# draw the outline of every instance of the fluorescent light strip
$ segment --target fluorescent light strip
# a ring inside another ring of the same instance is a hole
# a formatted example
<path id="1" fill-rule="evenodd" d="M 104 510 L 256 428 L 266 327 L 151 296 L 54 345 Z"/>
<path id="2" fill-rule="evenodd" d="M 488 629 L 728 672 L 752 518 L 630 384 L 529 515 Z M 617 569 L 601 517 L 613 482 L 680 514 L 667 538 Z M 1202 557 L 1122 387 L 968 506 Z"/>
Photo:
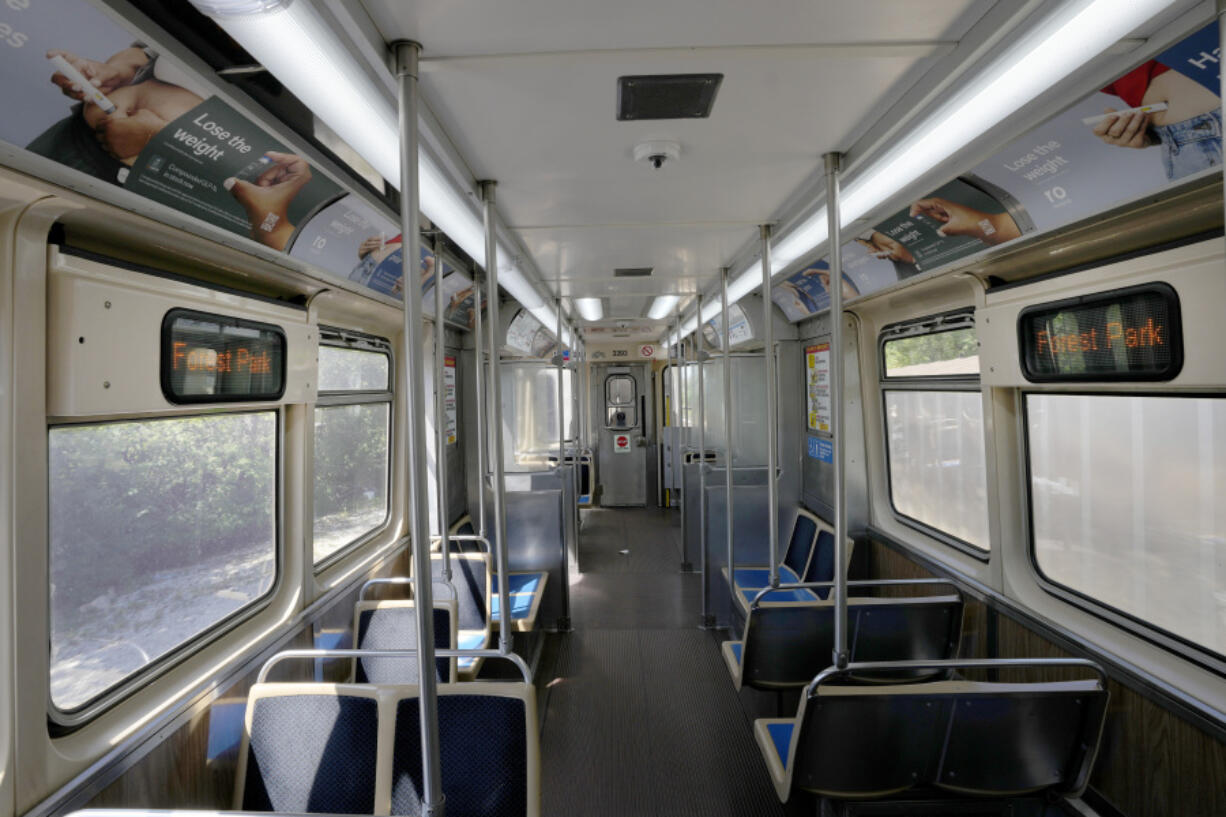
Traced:
<path id="1" fill-rule="evenodd" d="M 599 321 L 603 316 L 603 304 L 600 298 L 588 297 L 590 298 L 577 298 L 573 299 L 574 304 L 576 309 L 582 318 L 589 321 Z"/>
<path id="2" fill-rule="evenodd" d="M 680 301 L 680 296 L 676 295 L 663 295 L 655 298 L 648 312 L 648 318 L 655 320 L 661 320 L 671 315 L 676 305 Z"/>
<path id="3" fill-rule="evenodd" d="M 916 127 L 909 129 L 912 134 L 871 164 L 845 186 L 840 203 L 841 225 L 845 226 L 866 215 L 920 177 L 1111 46 L 1170 5 L 1175 0 L 1137 0 L 1123 5 L 1115 0 L 1081 0 L 1061 8 L 1016 43 Z M 800 258 L 816 250 L 828 239 L 826 208 L 822 207 L 772 248 L 772 276 L 777 274 Z M 761 284 L 757 267 L 751 267 L 729 284 L 729 302 L 735 302 Z M 683 338 L 696 328 L 696 321 L 683 324 Z"/>
<path id="4" fill-rule="evenodd" d="M 383 89 L 339 40 L 310 4 L 304 0 L 282 5 L 272 0 L 193 0 L 197 8 L 210 17 L 386 179 L 398 184 L 400 176 L 400 152 L 398 111 Z M 418 152 L 420 209 L 423 213 L 473 259 L 484 259 L 485 245 L 483 221 L 469 204 L 465 191 L 456 190 L 427 153 Z M 499 241 L 499 284 L 529 310 L 545 304 L 537 288 L 512 259 L 516 256 Z M 549 332 L 555 332 L 554 324 L 545 324 Z"/>

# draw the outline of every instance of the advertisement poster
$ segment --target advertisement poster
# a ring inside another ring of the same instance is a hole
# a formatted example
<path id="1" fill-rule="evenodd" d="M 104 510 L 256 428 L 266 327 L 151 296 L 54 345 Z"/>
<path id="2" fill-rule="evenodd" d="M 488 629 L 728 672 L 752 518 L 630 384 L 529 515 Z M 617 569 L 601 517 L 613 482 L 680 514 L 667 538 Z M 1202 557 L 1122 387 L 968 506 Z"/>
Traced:
<path id="1" fill-rule="evenodd" d="M 81 0 L 42 0 L 7 4 L 9 36 L 0 42 L 0 102 L 6 111 L 22 113 L 0 118 L 0 139 L 239 235 L 244 235 L 278 251 L 285 251 L 296 231 L 318 209 L 341 194 L 339 186 L 313 171 L 308 162 L 217 98 L 180 65 L 144 45 L 133 34 Z"/>
<path id="2" fill-rule="evenodd" d="M 456 444 L 458 437 L 458 431 L 456 385 L 456 357 L 447 355 L 444 359 L 444 415 L 446 440 L 448 445 Z"/>
<path id="3" fill-rule="evenodd" d="M 830 344 L 826 342 L 806 347 L 805 351 L 806 363 L 806 401 L 808 424 L 810 430 L 830 433 L 832 424 L 831 409 L 830 358 Z"/>
<path id="4" fill-rule="evenodd" d="M 783 312 L 789 321 L 796 322 L 828 308 L 830 303 L 829 290 L 829 264 L 823 260 L 810 267 L 795 274 L 772 287 L 772 300 Z M 861 294 L 861 290 L 845 271 L 843 275 L 843 298 L 849 299 Z"/>
<path id="5" fill-rule="evenodd" d="M 1155 193 L 1177 181 L 1222 167 L 1219 37 L 1216 24 L 1210 24 L 1010 144 L 987 161 L 859 235 L 843 246 L 844 297 L 870 293 L 1034 231 L 1051 230 L 1100 213 L 1122 203 Z M 827 265 L 823 260 L 773 286 L 772 297 L 792 322 L 829 308 Z"/>
<path id="6" fill-rule="evenodd" d="M 534 339 L 541 324 L 527 310 L 521 309 L 511 321 L 507 327 L 505 345 L 528 356 L 532 352 Z"/>
<path id="7" fill-rule="evenodd" d="M 753 339 L 752 327 L 740 305 L 731 303 L 728 308 L 729 322 L 729 336 L 730 346 L 734 347 Z M 709 344 L 718 348 L 723 348 L 723 314 L 719 314 L 707 322 L 704 332 L 704 336 Z"/>
<path id="8" fill-rule="evenodd" d="M 321 267 L 349 280 L 365 284 L 369 281 L 379 262 L 399 244 L 399 227 L 375 208 L 355 196 L 347 195 L 323 208 L 299 231 L 288 250 L 291 256 Z"/>

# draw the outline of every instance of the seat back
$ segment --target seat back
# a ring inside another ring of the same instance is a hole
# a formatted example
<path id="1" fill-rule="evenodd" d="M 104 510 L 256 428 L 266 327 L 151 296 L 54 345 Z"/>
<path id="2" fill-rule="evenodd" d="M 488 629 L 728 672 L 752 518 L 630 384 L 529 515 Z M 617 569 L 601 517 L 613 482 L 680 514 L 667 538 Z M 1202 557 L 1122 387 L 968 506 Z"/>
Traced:
<path id="1" fill-rule="evenodd" d="M 791 534 L 782 564 L 790 568 L 797 577 L 804 577 L 807 573 L 814 554 L 814 545 L 818 534 L 819 522 L 818 518 L 803 509 L 798 509 Z"/>
<path id="2" fill-rule="evenodd" d="M 354 634 L 356 648 L 366 650 L 415 650 L 417 646 L 416 607 L 413 600 L 359 601 L 355 606 Z M 418 663 L 416 658 L 390 658 L 363 657 L 355 659 L 353 676 L 356 683 L 413 684 L 419 683 Z M 434 604 L 434 644 L 437 649 L 457 649 L 457 601 L 448 599 L 435 599 Z M 437 681 L 452 681 L 456 680 L 456 658 L 436 658 Z"/>
<path id="3" fill-rule="evenodd" d="M 792 751 L 792 786 L 833 797 L 850 798 L 881 796 L 919 786 L 929 786 L 982 796 L 1016 796 L 1046 791 L 1059 795 L 1075 795 L 1084 789 L 1100 739 L 1108 695 L 1099 680 L 1066 682 L 1026 683 L 996 683 L 944 681 L 893 686 L 819 686 L 815 696 L 802 700 Z"/>
<path id="4" fill-rule="evenodd" d="M 768 594 L 761 605 L 752 607 L 746 621 L 740 683 L 757 688 L 772 689 L 804 686 L 832 662 L 834 609 L 830 601 L 770 603 Z M 957 595 L 912 598 L 849 598 L 848 603 L 848 641 L 852 661 L 940 660 L 953 657 L 960 640 L 963 600 Z M 912 670 L 855 679 L 879 684 L 933 676 L 933 671 Z"/>
<path id="5" fill-rule="evenodd" d="M 833 532 L 823 524 L 818 530 L 813 550 L 813 555 L 802 578 L 803 583 L 831 582 L 834 580 L 834 544 L 835 540 Z M 827 599 L 832 591 L 828 588 L 819 588 L 814 591 L 822 599 Z"/>
<path id="6" fill-rule="evenodd" d="M 257 684 L 250 693 L 238 765 L 235 806 L 238 810 L 295 813 L 321 812 L 326 813 L 370 814 L 374 813 L 379 714 L 378 696 L 373 688 L 350 685 L 314 684 Z"/>
<path id="7" fill-rule="evenodd" d="M 533 686 L 523 683 L 440 684 L 438 701 L 441 783 L 449 814 L 495 817 L 533 817 L 540 814 L 540 758 Z M 421 750 L 418 697 L 409 693 L 397 703 L 392 753 L 391 815 L 418 815 L 422 813 Z"/>
<path id="8" fill-rule="evenodd" d="M 487 554 L 482 553 L 451 553 L 452 581 L 456 592 L 457 612 L 457 626 L 459 630 L 485 630 L 488 625 L 488 601 L 490 590 L 490 583 Z M 431 554 L 432 580 L 443 581 L 443 563 L 441 554 Z"/>

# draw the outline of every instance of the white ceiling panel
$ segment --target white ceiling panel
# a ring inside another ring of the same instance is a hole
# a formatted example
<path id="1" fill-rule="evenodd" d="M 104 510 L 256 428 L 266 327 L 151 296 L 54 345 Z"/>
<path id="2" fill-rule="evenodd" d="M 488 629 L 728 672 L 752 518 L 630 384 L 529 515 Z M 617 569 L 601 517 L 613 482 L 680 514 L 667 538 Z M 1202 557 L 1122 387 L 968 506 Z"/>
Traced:
<path id="1" fill-rule="evenodd" d="M 449 56 L 578 50 L 810 43 L 852 43 L 959 38 L 974 20 L 963 19 L 976 0 L 786 0 L 577 0 L 374 0 L 362 0 L 372 19 L 385 35 L 415 39 L 423 44 L 425 59 Z"/>
<path id="2" fill-rule="evenodd" d="M 424 43 L 421 85 L 424 98 L 477 178 L 498 180 L 498 208 L 554 292 L 562 296 L 610 297 L 605 316 L 633 318 L 642 313 L 644 296 L 692 292 L 706 283 L 818 168 L 822 152 L 846 148 L 853 134 L 882 114 L 886 102 L 916 79 L 991 5 L 983 0 L 920 0 L 905 7 L 890 0 L 777 0 L 752 4 L 739 0 L 625 0 L 525 0 L 509 3 L 486 0 L 362 0 L 385 39 L 412 38 Z M 709 119 L 617 122 L 617 78 L 624 74 L 723 73 L 724 79 Z M 655 138 L 679 142 L 681 157 L 658 170 L 633 160 L 634 145 Z M 654 266 L 650 279 L 614 279 L 614 267 Z"/>

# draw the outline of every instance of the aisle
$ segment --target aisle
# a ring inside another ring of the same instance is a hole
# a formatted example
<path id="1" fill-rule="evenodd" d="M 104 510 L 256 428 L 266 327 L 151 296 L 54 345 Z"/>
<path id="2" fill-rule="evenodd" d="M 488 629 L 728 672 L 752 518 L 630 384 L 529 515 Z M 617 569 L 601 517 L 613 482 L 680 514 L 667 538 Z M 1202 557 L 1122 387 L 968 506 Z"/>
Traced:
<path id="1" fill-rule="evenodd" d="M 558 636 L 554 660 L 541 666 L 550 679 L 542 734 L 543 800 L 545 817 L 684 815 L 783 815 L 712 634 L 697 628 L 701 591 L 698 574 L 680 574 L 680 529 L 674 525 L 676 514 L 650 510 L 595 510 L 588 516 L 582 536 L 581 573 L 571 586 L 573 633 Z"/>

